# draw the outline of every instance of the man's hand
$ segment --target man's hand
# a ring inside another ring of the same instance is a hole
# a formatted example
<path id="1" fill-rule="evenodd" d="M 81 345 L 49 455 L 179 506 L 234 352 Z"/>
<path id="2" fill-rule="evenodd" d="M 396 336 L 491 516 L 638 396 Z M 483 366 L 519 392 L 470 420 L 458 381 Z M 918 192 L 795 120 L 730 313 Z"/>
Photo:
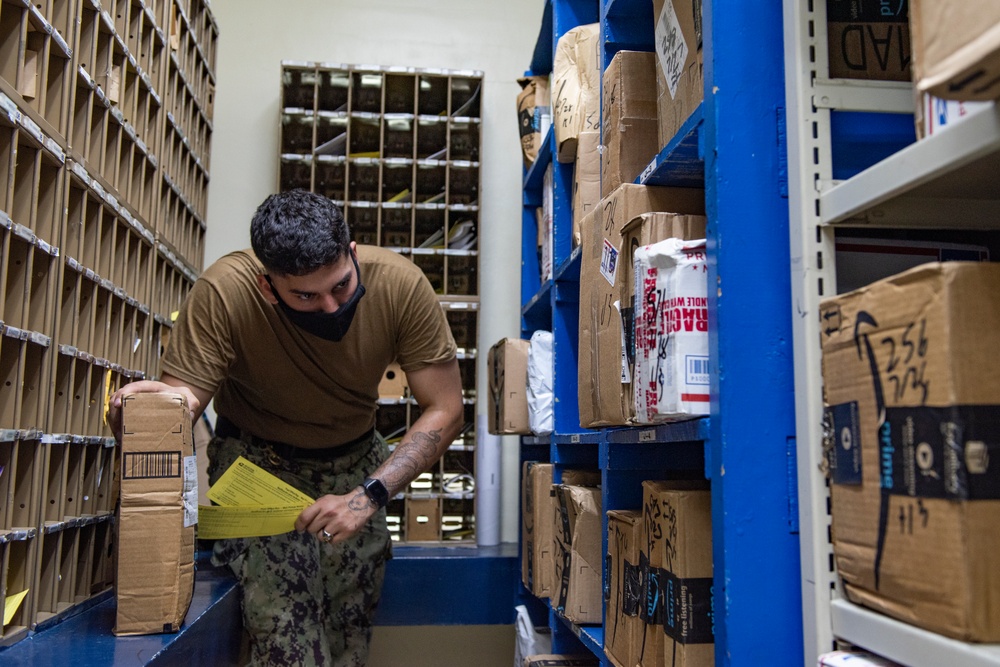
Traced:
<path id="1" fill-rule="evenodd" d="M 192 421 L 201 414 L 204 406 L 195 393 L 189 388 L 181 384 L 175 385 L 160 381 L 143 380 L 130 383 L 117 390 L 112 396 L 109 403 L 108 422 L 116 439 L 120 444 L 122 436 L 122 421 L 121 408 L 124 397 L 140 393 L 169 393 L 180 394 L 185 397 L 191 414 Z"/>
<path id="2" fill-rule="evenodd" d="M 301 512 L 295 523 L 295 531 L 312 533 L 321 541 L 334 543 L 346 540 L 357 533 L 378 509 L 360 486 L 345 495 L 325 495 Z"/>

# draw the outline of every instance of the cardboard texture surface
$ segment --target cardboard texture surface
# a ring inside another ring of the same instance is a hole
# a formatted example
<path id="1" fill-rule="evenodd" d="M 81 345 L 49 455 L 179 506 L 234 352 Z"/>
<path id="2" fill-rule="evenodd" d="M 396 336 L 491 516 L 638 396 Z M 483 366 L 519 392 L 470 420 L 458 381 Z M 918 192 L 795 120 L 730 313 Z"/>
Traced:
<path id="1" fill-rule="evenodd" d="M 521 339 L 503 338 L 489 349 L 487 362 L 489 373 L 489 396 L 488 429 L 491 434 L 530 434 L 528 415 L 527 390 L 527 369 L 529 341 Z"/>
<path id="2" fill-rule="evenodd" d="M 701 0 L 653 0 L 654 40 L 656 51 L 657 108 L 659 121 L 659 148 L 664 147 L 703 100 L 703 63 L 701 25 Z"/>
<path id="3" fill-rule="evenodd" d="M 600 119 L 600 84 L 601 80 L 599 55 L 600 37 L 599 23 L 580 25 L 564 33 L 557 42 L 554 56 L 551 93 L 553 110 L 553 121 L 557 148 L 556 159 L 563 163 L 573 163 L 576 157 L 579 132 L 599 129 Z"/>
<path id="4" fill-rule="evenodd" d="M 707 257 L 704 239 L 686 241 L 676 238 L 669 238 L 650 245 L 640 245 L 634 249 L 634 362 L 633 385 L 636 423 L 658 423 L 708 415 L 710 404 L 709 386 L 710 374 L 707 293 Z"/>
<path id="5" fill-rule="evenodd" d="M 631 329 L 631 235 L 627 243 L 621 232 L 627 223 L 644 213 L 670 211 L 686 216 L 669 215 L 646 219 L 646 229 L 634 229 L 636 243 L 648 244 L 678 233 L 685 235 L 700 231 L 703 236 L 704 220 L 691 217 L 704 215 L 704 191 L 699 189 L 649 187 L 625 183 L 601 203 L 593 214 L 585 217 L 582 233 L 579 325 L 578 396 L 581 425 L 588 428 L 633 423 L 634 411 L 631 389 L 632 377 L 626 352 L 630 347 L 627 338 Z"/>
<path id="6" fill-rule="evenodd" d="M 123 432 L 120 467 L 120 506 L 118 520 L 116 595 L 117 607 L 114 635 L 149 634 L 178 631 L 190 606 L 194 581 L 194 544 L 197 515 L 197 464 L 194 456 L 190 413 L 183 397 L 178 394 L 135 394 L 124 399 L 122 407 Z"/>
<path id="7" fill-rule="evenodd" d="M 712 560 L 711 505 L 707 481 L 643 481 L 643 533 L 645 542 L 640 549 L 640 567 L 643 571 L 643 603 L 640 610 L 643 615 L 645 636 L 640 648 L 639 664 L 643 667 L 714 667 L 714 639 L 712 635 L 712 605 L 711 592 L 713 572 Z"/>
<path id="8" fill-rule="evenodd" d="M 572 622 L 579 624 L 602 624 L 603 599 L 602 570 L 601 492 L 599 488 L 560 484 L 554 486 L 556 504 L 554 534 L 554 576 L 552 596 L 552 606 Z"/>
<path id="9" fill-rule="evenodd" d="M 908 22 L 907 3 L 869 2 L 862 0 L 827 0 L 827 22 L 829 73 L 831 78 L 909 81 L 911 77 L 910 27 Z"/>
<path id="10" fill-rule="evenodd" d="M 544 138 L 551 120 L 551 112 L 549 94 L 549 76 L 529 76 L 517 80 L 522 88 L 516 99 L 522 154 L 525 167 L 530 167 L 537 158 L 538 151 Z"/>
<path id="11" fill-rule="evenodd" d="M 603 74 L 602 124 L 601 196 L 610 195 L 621 183 L 633 183 L 658 152 L 658 127 L 655 56 L 652 52 L 619 51 L 612 59 Z"/>
<path id="12" fill-rule="evenodd" d="M 575 232 L 573 236 L 573 248 L 577 247 L 580 241 L 578 231 L 582 218 L 593 210 L 601 199 L 601 175 L 600 132 L 593 130 L 580 132 L 578 139 L 576 162 L 574 172 L 573 195 L 573 224 Z"/>
<path id="13" fill-rule="evenodd" d="M 988 100 L 1000 98 L 1000 4 L 992 0 L 911 0 L 911 20 L 913 56 L 913 77 L 918 93 L 930 93 L 942 99 L 967 100 Z"/>
<path id="14" fill-rule="evenodd" d="M 637 664 L 640 645 L 644 630 L 642 621 L 639 615 L 640 594 L 639 555 L 643 534 L 642 511 L 613 510 L 607 512 L 608 520 L 608 579 L 604 641 L 605 654 L 616 667 L 632 667 Z"/>
<path id="15" fill-rule="evenodd" d="M 552 494 L 553 468 L 552 464 L 527 461 L 523 463 L 522 482 L 522 581 L 527 589 L 541 599 L 551 597 L 554 574 L 553 549 L 554 511 L 554 498 Z"/>
<path id="16" fill-rule="evenodd" d="M 831 435 L 824 445 L 831 477 L 832 533 L 837 566 L 849 599 L 915 625 L 964 641 L 1000 641 L 1000 569 L 995 566 L 1000 550 L 1000 358 L 996 353 L 1000 323 L 1000 265 L 969 262 L 935 262 L 916 267 L 858 290 L 821 302 L 822 361 L 826 408 L 825 431 Z"/>

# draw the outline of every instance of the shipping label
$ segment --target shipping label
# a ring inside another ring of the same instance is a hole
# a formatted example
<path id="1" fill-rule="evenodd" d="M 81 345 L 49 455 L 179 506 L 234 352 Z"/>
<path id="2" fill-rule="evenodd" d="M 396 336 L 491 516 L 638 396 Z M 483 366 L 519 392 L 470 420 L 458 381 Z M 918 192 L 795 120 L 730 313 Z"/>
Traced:
<path id="1" fill-rule="evenodd" d="M 150 452 L 125 452 L 122 468 L 122 480 L 180 478 L 182 474 L 182 456 L 180 451 L 152 451 Z"/>
<path id="2" fill-rule="evenodd" d="M 606 237 L 603 241 L 602 254 L 600 266 L 601 275 L 608 281 L 611 286 L 615 286 L 615 280 L 619 257 L 619 251 Z"/>
<path id="3" fill-rule="evenodd" d="M 672 99 L 676 97 L 678 83 L 683 73 L 689 50 L 682 33 L 672 0 L 665 0 L 664 4 L 655 26 L 655 45 L 656 53 Z"/>

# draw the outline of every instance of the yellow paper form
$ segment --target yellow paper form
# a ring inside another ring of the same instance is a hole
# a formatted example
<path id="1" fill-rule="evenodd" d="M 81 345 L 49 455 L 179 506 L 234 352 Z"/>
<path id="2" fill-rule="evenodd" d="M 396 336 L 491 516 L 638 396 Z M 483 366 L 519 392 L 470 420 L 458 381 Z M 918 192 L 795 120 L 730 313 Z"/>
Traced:
<path id="1" fill-rule="evenodd" d="M 302 510 L 303 506 L 279 507 L 259 507 L 249 506 L 239 507 L 199 506 L 198 539 L 225 539 L 239 537 L 258 537 L 275 535 L 289 532 L 294 529 L 294 522 Z"/>
<path id="2" fill-rule="evenodd" d="M 233 463 L 207 493 L 209 499 L 221 506 L 252 506 L 285 507 L 297 505 L 303 508 L 315 502 L 313 499 L 241 456 Z"/>
<path id="3" fill-rule="evenodd" d="M 22 592 L 9 596 L 5 598 L 5 603 L 3 619 L 3 627 L 10 623 L 29 590 L 27 589 Z"/>
<path id="4" fill-rule="evenodd" d="M 240 456 L 209 490 L 206 495 L 218 506 L 199 506 L 199 522 L 198 535 L 200 539 L 222 539 L 276 535 L 294 530 L 294 523 L 302 509 L 315 502 L 312 498 Z"/>

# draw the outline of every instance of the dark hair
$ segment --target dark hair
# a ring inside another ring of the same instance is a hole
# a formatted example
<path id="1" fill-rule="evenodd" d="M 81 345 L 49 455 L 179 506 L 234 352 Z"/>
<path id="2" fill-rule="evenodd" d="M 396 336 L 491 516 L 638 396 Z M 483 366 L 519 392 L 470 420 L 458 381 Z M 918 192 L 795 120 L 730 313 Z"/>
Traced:
<path id="1" fill-rule="evenodd" d="M 350 237 L 348 227 L 340 209 L 328 198 L 301 189 L 269 195 L 257 209 L 251 222 L 250 233 L 253 251 L 267 270 L 283 275 L 305 275 L 333 263 L 349 252 Z"/>

